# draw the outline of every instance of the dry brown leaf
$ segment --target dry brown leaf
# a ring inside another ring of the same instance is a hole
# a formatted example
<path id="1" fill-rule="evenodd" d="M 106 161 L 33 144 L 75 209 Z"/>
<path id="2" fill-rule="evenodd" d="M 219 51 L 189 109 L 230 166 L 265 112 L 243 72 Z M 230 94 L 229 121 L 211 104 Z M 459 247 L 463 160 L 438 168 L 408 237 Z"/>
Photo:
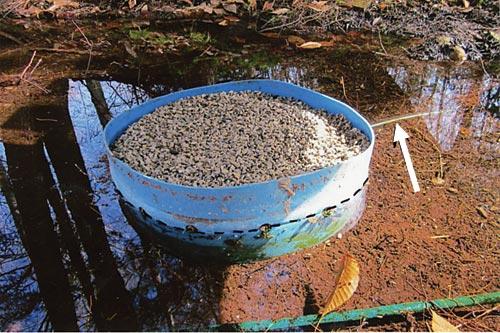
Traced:
<path id="1" fill-rule="evenodd" d="M 336 280 L 336 284 L 334 290 L 327 300 L 325 306 L 319 310 L 320 315 L 325 315 L 338 308 L 351 298 L 357 288 L 359 281 L 359 265 L 356 259 L 347 253 L 343 260 L 342 269 Z"/>
<path id="2" fill-rule="evenodd" d="M 371 5 L 372 1 L 373 0 L 346 0 L 340 5 L 351 8 L 352 7 L 360 9 L 365 10 Z"/>
<path id="3" fill-rule="evenodd" d="M 221 16 L 227 13 L 226 12 L 224 9 L 220 8 L 214 8 L 213 11 L 216 15 Z"/>
<path id="4" fill-rule="evenodd" d="M 281 37 L 282 36 L 278 33 L 274 32 L 262 32 L 264 33 L 259 33 L 263 36 L 268 37 L 266 38 L 280 39 Z"/>
<path id="5" fill-rule="evenodd" d="M 136 5 L 136 0 L 128 0 L 128 5 L 130 9 L 134 8 Z"/>
<path id="6" fill-rule="evenodd" d="M 221 4 L 221 0 L 211 0 L 210 3 L 211 6 L 215 8 L 216 7 L 217 7 Z"/>
<path id="7" fill-rule="evenodd" d="M 60 7 L 64 7 L 79 8 L 80 7 L 79 3 L 71 0 L 54 0 L 53 3 L 56 6 Z"/>
<path id="8" fill-rule="evenodd" d="M 201 3 L 203 4 L 198 5 L 197 8 L 200 8 L 204 13 L 209 14 L 209 15 L 213 13 L 213 9 L 214 10 L 212 6 L 207 5 L 206 3 Z"/>
<path id="9" fill-rule="evenodd" d="M 321 43 L 317 42 L 306 42 L 297 46 L 299 47 L 297 48 L 306 49 L 315 49 L 320 48 L 322 47 Z"/>
<path id="10" fill-rule="evenodd" d="M 221 21 L 218 23 L 218 25 L 223 26 L 227 26 L 229 25 L 229 21 L 225 19 Z"/>
<path id="11" fill-rule="evenodd" d="M 272 14 L 278 15 L 282 15 L 285 14 L 289 12 L 289 9 L 287 8 L 279 8 L 274 10 L 273 9 Z"/>
<path id="12" fill-rule="evenodd" d="M 137 54 L 134 49 L 128 41 L 125 41 L 124 44 L 125 49 L 129 55 L 130 54 L 133 58 L 137 58 Z"/>
<path id="13" fill-rule="evenodd" d="M 431 324 L 433 333 L 434 332 L 460 332 L 457 327 L 453 325 L 448 321 L 444 318 L 440 316 L 435 312 L 431 309 L 432 316 L 432 320 Z"/>
<path id="14" fill-rule="evenodd" d="M 431 179 L 431 182 L 435 185 L 437 186 L 442 185 L 446 182 L 445 181 L 443 178 L 439 177 L 435 177 Z"/>
<path id="15" fill-rule="evenodd" d="M 321 41 L 320 43 L 322 47 L 333 47 L 334 45 L 334 41 L 332 40 L 328 41 Z"/>
<path id="16" fill-rule="evenodd" d="M 71 8 L 78 8 L 80 7 L 78 3 L 71 0 L 53 0 L 52 3 L 52 5 L 47 9 L 45 10 L 48 12 L 55 12 L 57 9 L 62 8 L 68 7 Z"/>
<path id="17" fill-rule="evenodd" d="M 249 0 L 248 3 L 250 10 L 255 11 L 257 8 L 257 0 Z"/>
<path id="18" fill-rule="evenodd" d="M 241 20 L 237 17 L 235 16 L 224 16 L 224 19 L 231 23 L 238 22 Z"/>
<path id="19" fill-rule="evenodd" d="M 265 11 L 271 11 L 273 8 L 273 4 L 272 2 L 266 1 L 263 6 L 262 10 Z"/>
<path id="20" fill-rule="evenodd" d="M 299 36 L 291 35 L 287 37 L 287 41 L 291 44 L 300 45 L 305 43 L 305 40 Z"/>
<path id="21" fill-rule="evenodd" d="M 328 1 L 314 1 L 306 5 L 306 7 L 315 11 L 319 12 L 323 12 L 328 10 L 332 7 L 328 5 Z"/>
<path id="22" fill-rule="evenodd" d="M 234 4 L 223 4 L 223 8 L 228 12 L 230 13 L 237 14 L 238 10 L 238 9 L 237 5 L 233 3 Z"/>

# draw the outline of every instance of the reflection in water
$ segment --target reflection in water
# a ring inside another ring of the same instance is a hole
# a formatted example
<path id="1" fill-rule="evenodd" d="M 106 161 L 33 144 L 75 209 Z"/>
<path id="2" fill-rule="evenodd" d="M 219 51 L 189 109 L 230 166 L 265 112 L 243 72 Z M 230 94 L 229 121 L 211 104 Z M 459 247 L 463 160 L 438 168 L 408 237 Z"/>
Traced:
<path id="1" fill-rule="evenodd" d="M 500 106 L 499 86 L 488 75 L 481 73 L 479 80 L 472 69 L 464 67 L 445 68 L 429 65 L 420 70 L 414 72 L 405 67 L 388 68 L 389 73 L 403 90 L 410 94 L 410 100 L 418 112 L 430 112 L 424 119 L 429 131 L 434 137 L 443 151 L 451 151 L 463 125 L 469 126 L 474 135 L 476 145 L 480 146 L 482 137 L 490 134 L 494 134 L 498 126 L 498 110 Z M 498 150 L 500 148 L 498 144 L 487 143 L 488 149 Z"/>

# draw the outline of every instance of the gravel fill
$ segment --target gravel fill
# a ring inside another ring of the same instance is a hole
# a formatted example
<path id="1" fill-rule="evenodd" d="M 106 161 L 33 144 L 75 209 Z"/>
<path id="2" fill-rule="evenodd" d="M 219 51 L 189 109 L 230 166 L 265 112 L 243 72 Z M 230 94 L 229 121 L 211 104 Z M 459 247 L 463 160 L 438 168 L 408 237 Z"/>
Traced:
<path id="1" fill-rule="evenodd" d="M 369 140 L 342 115 L 332 115 L 322 110 L 316 110 L 295 99 L 279 97 L 257 92 L 227 92 L 197 96 L 183 99 L 161 107 L 132 124 L 118 139 L 112 147 L 114 155 L 142 173 L 168 182 L 192 186 L 211 187 L 232 186 L 263 181 L 296 175 L 336 164 L 360 153 L 369 146 Z"/>

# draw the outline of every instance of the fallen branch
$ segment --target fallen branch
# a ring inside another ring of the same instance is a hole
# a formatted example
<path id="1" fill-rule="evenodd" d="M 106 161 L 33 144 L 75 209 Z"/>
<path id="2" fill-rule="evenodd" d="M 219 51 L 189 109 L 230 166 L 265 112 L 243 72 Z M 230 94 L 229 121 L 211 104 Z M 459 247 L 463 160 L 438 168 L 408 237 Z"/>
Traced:
<path id="1" fill-rule="evenodd" d="M 31 48 L 31 50 L 46 52 L 65 53 L 78 54 L 83 55 L 87 55 L 90 53 L 87 51 L 75 49 L 71 49 L 51 48 L 46 48 L 40 47 L 42 48 Z"/>
<path id="2" fill-rule="evenodd" d="M 23 42 L 18 39 L 15 37 L 5 32 L 1 31 L 0 32 L 0 36 L 10 40 L 14 42 L 19 45 L 23 45 Z"/>

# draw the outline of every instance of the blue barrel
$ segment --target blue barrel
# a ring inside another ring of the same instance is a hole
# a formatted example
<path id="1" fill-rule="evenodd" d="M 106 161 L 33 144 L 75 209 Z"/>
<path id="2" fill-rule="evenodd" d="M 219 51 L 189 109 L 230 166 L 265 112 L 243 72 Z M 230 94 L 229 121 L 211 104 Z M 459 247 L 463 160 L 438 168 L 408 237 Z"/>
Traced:
<path id="1" fill-rule="evenodd" d="M 104 130 L 111 175 L 124 204 L 129 212 L 145 227 L 162 236 L 176 253 L 213 257 L 221 261 L 238 262 L 257 260 L 282 255 L 313 246 L 349 229 L 354 225 L 363 213 L 370 162 L 374 144 L 374 133 L 370 125 L 360 114 L 344 103 L 320 93 L 288 83 L 274 80 L 246 80 L 212 85 L 185 90 L 158 97 L 121 114 L 108 123 Z M 114 156 L 110 148 L 114 141 L 134 122 L 159 107 L 187 97 L 225 91 L 259 91 L 273 95 L 296 98 L 316 109 L 322 109 L 334 114 L 342 113 L 357 128 L 367 136 L 370 142 L 368 149 L 356 156 L 333 166 L 302 174 L 264 182 L 216 188 L 195 187 L 170 183 L 144 175 Z"/>

